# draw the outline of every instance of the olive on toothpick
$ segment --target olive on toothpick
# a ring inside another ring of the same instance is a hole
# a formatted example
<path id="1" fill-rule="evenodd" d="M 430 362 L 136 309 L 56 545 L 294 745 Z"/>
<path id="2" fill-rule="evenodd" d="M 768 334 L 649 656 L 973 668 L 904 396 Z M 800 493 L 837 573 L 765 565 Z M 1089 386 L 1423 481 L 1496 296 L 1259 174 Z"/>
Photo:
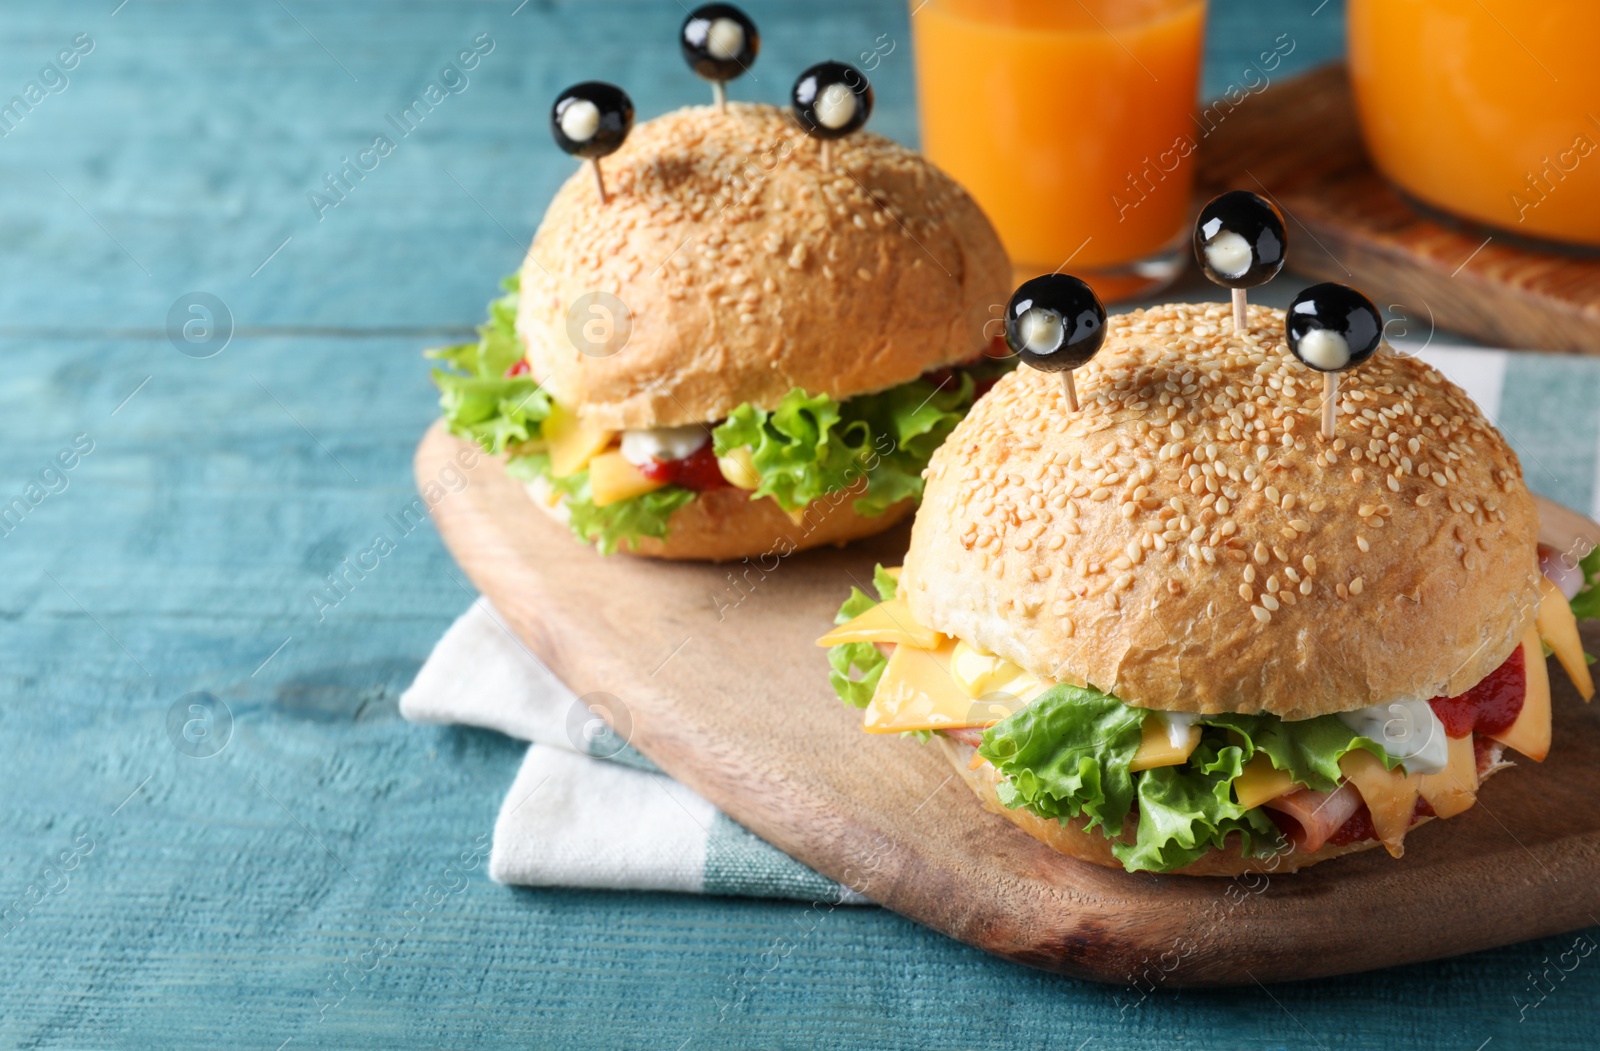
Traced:
<path id="1" fill-rule="evenodd" d="M 550 121 L 552 135 L 557 145 L 566 153 L 589 161 L 594 173 L 601 202 L 608 200 L 599 160 L 620 148 L 633 127 L 635 111 L 631 99 L 620 87 L 604 82 L 591 81 L 574 85 L 559 94 L 552 107 Z"/>
<path id="2" fill-rule="evenodd" d="M 1237 189 L 1214 197 L 1201 211 L 1196 223 L 1193 240 L 1194 252 L 1205 276 L 1215 283 L 1231 289 L 1235 330 L 1241 333 L 1246 327 L 1246 290 L 1266 283 L 1280 271 L 1284 263 L 1287 237 L 1283 217 L 1275 205 L 1261 195 Z"/>
<path id="3" fill-rule="evenodd" d="M 1099 350 L 1105 339 L 1107 316 L 1103 305 L 1090 287 L 1078 278 L 1063 274 L 1051 274 L 1032 279 L 1021 285 L 1012 296 L 1005 314 L 1005 337 L 1008 345 L 1024 364 L 1041 371 L 1060 373 L 1063 389 L 1069 409 L 1075 413 L 1079 408 L 1072 371 L 1087 363 Z"/>
<path id="4" fill-rule="evenodd" d="M 859 69 L 845 63 L 826 61 L 812 66 L 803 72 L 793 86 L 791 98 L 796 118 L 807 134 L 820 140 L 823 169 L 830 167 L 829 143 L 859 130 L 868 120 L 874 104 L 874 95 L 869 81 Z"/>
<path id="5" fill-rule="evenodd" d="M 726 84 L 747 72 L 760 52 L 760 35 L 755 24 L 740 8 L 724 3 L 712 3 L 699 6 L 687 16 L 680 30 L 680 44 L 684 58 L 695 73 L 712 84 L 715 104 L 720 112 L 726 110 Z"/>
<path id="6" fill-rule="evenodd" d="M 1332 440 L 1335 435 L 1339 373 L 1357 367 L 1371 357 L 1382 342 L 1383 321 L 1376 307 L 1366 296 L 1349 286 L 1329 282 L 1308 287 L 1298 294 L 1285 315 L 1286 339 L 1291 352 L 1303 363 L 1324 375 L 1324 392 L 1322 432 L 1325 439 Z"/>

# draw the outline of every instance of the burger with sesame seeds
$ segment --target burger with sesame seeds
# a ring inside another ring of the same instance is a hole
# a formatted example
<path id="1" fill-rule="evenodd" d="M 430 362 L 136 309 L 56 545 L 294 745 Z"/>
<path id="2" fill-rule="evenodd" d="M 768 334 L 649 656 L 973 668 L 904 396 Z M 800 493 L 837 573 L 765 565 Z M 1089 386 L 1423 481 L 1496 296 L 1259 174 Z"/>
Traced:
<path id="1" fill-rule="evenodd" d="M 1508 443 L 1465 394 L 1426 363 L 1382 347 L 1343 381 L 1337 438 L 1321 436 L 1321 376 L 1290 351 L 1283 312 L 1253 305 L 1240 332 L 1223 305 L 1170 305 L 1108 318 L 1100 352 L 1076 368 L 1077 413 L 1050 375 L 1028 368 L 1002 378 L 933 456 L 903 569 L 878 571 L 874 596 L 855 589 L 825 637 L 835 690 L 863 710 L 867 733 L 912 733 L 937 742 L 984 806 L 1065 855 L 1131 871 L 1221 876 L 1266 868 L 1286 871 L 1381 844 L 1397 858 L 1413 826 L 1472 808 L 1482 779 L 1509 766 L 1507 750 L 1542 761 L 1551 740 L 1548 646 L 1586 699 L 1594 692 L 1574 615 L 1600 612 L 1592 589 L 1600 557 L 1589 556 L 1562 588 L 1541 573 L 1537 509 Z"/>
<path id="2" fill-rule="evenodd" d="M 1010 285 L 1010 265 L 993 227 L 966 192 L 916 153 L 863 130 L 832 142 L 830 163 L 789 113 L 773 106 L 735 103 L 683 109 L 632 127 L 632 104 L 616 89 L 587 83 L 568 90 L 551 120 L 565 149 L 604 165 L 603 184 L 579 171 L 556 193 L 522 266 L 475 342 L 436 351 L 443 415 L 450 430 L 501 456 L 541 506 L 606 554 L 621 549 L 659 558 L 726 560 L 789 552 L 878 533 L 908 516 L 920 496 L 928 457 L 1010 362 L 984 329 Z M 616 138 L 602 153 L 577 151 L 603 132 Z"/>

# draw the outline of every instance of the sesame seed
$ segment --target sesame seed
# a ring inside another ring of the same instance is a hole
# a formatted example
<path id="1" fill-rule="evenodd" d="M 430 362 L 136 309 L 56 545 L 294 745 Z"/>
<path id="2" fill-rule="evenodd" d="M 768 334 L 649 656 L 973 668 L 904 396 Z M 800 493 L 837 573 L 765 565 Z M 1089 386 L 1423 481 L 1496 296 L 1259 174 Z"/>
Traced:
<path id="1" fill-rule="evenodd" d="M 1349 590 L 1352 595 L 1358 595 L 1362 592 L 1364 584 L 1363 578 L 1359 576 L 1350 581 Z"/>
<path id="2" fill-rule="evenodd" d="M 1256 605 L 1252 605 L 1250 609 L 1256 620 L 1263 625 L 1270 623 L 1272 617 L 1270 612 L 1261 606 Z"/>

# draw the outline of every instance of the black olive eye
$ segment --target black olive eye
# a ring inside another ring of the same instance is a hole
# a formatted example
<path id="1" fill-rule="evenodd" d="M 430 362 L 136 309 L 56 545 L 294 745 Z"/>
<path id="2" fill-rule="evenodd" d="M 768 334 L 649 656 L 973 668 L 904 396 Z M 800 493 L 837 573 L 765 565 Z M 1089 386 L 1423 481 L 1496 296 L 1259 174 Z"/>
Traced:
<path id="1" fill-rule="evenodd" d="M 1194 235 L 1195 255 L 1206 277 L 1217 284 L 1234 289 L 1252 288 L 1270 281 L 1283 267 L 1286 245 L 1286 230 L 1282 215 L 1271 202 L 1252 192 L 1240 190 L 1227 192 L 1212 199 L 1202 210 L 1197 220 Z"/>
<path id="2" fill-rule="evenodd" d="M 591 160 L 609 155 L 621 146 L 632 128 L 634 120 L 634 106 L 628 95 L 620 88 L 604 82 L 584 82 L 568 88 L 558 96 L 551 110 L 550 125 L 553 138 L 559 147 L 568 154 Z"/>
<path id="3" fill-rule="evenodd" d="M 1383 322 L 1373 303 L 1357 290 L 1338 283 L 1321 283 L 1303 290 L 1294 300 L 1286 314 L 1286 339 L 1293 354 L 1307 366 L 1324 373 L 1340 372 L 1360 365 L 1374 353 L 1382 341 Z"/>
<path id="4" fill-rule="evenodd" d="M 680 33 L 680 44 L 685 61 L 698 76 L 711 82 L 726 82 L 737 78 L 749 69 L 760 52 L 760 37 L 756 25 L 743 11 L 730 4 L 713 3 L 697 7 L 684 21 Z"/>
<path id="5" fill-rule="evenodd" d="M 1007 344 L 1023 363 L 1041 371 L 1060 372 L 1075 369 L 1087 363 L 1099 350 L 1104 340 L 1107 320 L 1104 307 L 1091 288 L 1078 278 L 1063 274 L 1053 274 L 1031 279 L 1020 286 L 1011 299 L 1005 315 L 1005 332 Z"/>
<path id="6" fill-rule="evenodd" d="M 839 139 L 859 129 L 867 122 L 873 108 L 874 96 L 870 83 L 861 71 L 848 64 L 828 61 L 811 66 L 796 80 L 792 93 L 793 108 L 802 127 L 811 136 L 823 139 Z"/>

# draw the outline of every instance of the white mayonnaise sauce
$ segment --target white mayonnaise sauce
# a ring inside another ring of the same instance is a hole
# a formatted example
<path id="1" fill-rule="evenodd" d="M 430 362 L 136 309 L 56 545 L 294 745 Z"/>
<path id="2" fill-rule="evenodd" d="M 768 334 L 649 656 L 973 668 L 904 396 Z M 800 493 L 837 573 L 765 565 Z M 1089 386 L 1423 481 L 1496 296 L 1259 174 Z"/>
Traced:
<path id="1" fill-rule="evenodd" d="M 836 83 L 826 86 L 814 105 L 814 112 L 819 123 L 830 129 L 839 129 L 849 124 L 856 114 L 857 101 L 853 92 L 846 85 Z"/>
<path id="2" fill-rule="evenodd" d="M 710 441 L 710 435 L 706 428 L 697 424 L 685 426 L 624 431 L 621 441 L 621 452 L 624 458 L 637 466 L 643 466 L 651 460 L 672 461 L 686 458 Z"/>
<path id="3" fill-rule="evenodd" d="M 726 61 L 734 58 L 741 53 L 745 45 L 745 33 L 743 27 L 736 21 L 726 18 L 719 18 L 712 22 L 707 33 L 706 44 L 707 53 L 715 60 Z"/>
<path id="4" fill-rule="evenodd" d="M 1188 743 L 1191 727 L 1195 724 L 1199 717 L 1196 713 L 1180 712 L 1163 712 L 1170 744 L 1174 749 L 1184 748 Z"/>
<path id="5" fill-rule="evenodd" d="M 562 110 L 559 121 L 562 132 L 573 142 L 586 143 L 594 137 L 600 126 L 601 114 L 595 103 L 585 99 L 579 99 L 570 103 Z"/>
<path id="6" fill-rule="evenodd" d="M 1442 772 L 1448 763 L 1448 741 L 1444 727 L 1426 700 L 1412 700 L 1372 706 L 1352 711 L 1338 713 L 1338 718 L 1353 731 L 1378 743 L 1391 757 L 1402 760 L 1407 774 L 1433 774 Z"/>
<path id="7" fill-rule="evenodd" d="M 1204 247 L 1206 259 L 1211 268 L 1226 277 L 1234 278 L 1242 276 L 1251 266 L 1253 254 L 1250 244 L 1244 237 L 1232 231 L 1223 231 Z"/>

